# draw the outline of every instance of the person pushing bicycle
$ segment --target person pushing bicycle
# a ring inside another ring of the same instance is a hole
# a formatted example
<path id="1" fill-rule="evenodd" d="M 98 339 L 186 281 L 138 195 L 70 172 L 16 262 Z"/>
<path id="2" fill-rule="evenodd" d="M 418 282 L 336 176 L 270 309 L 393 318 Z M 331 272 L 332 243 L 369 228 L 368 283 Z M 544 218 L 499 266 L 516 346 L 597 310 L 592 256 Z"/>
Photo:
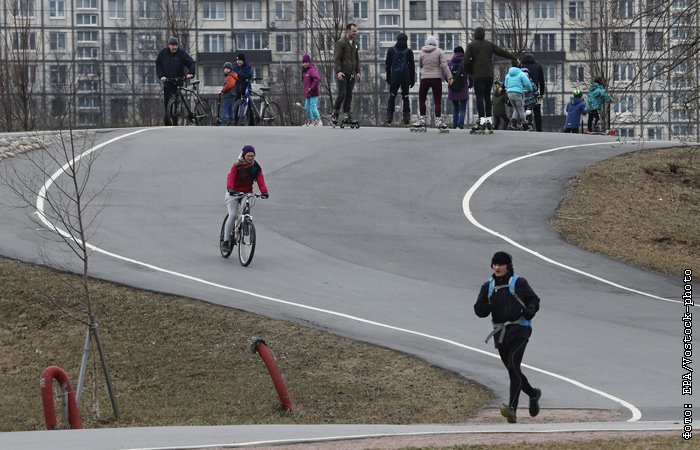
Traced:
<path id="1" fill-rule="evenodd" d="M 164 94 L 164 115 L 163 122 L 165 126 L 174 125 L 178 123 L 171 123 L 168 111 L 168 104 L 171 98 L 176 95 L 178 86 L 173 82 L 168 82 L 169 79 L 173 79 L 184 76 L 188 79 L 193 78 L 196 70 L 196 64 L 192 57 L 183 49 L 180 48 L 179 41 L 176 37 L 171 37 L 168 41 L 167 47 L 162 48 L 155 61 L 157 76 L 163 84 Z"/>
<path id="2" fill-rule="evenodd" d="M 227 192 L 225 197 L 225 201 L 228 211 L 228 217 L 225 227 L 224 236 L 230 237 L 238 215 L 242 199 L 239 194 L 253 192 L 253 183 L 256 182 L 261 193 L 261 197 L 265 199 L 270 197 L 267 189 L 261 167 L 255 160 L 256 153 L 255 148 L 251 145 L 245 145 L 242 149 L 241 153 L 237 160 L 232 166 L 227 178 Z M 230 239 L 224 241 L 224 247 L 225 251 L 231 251 L 232 247 Z"/>

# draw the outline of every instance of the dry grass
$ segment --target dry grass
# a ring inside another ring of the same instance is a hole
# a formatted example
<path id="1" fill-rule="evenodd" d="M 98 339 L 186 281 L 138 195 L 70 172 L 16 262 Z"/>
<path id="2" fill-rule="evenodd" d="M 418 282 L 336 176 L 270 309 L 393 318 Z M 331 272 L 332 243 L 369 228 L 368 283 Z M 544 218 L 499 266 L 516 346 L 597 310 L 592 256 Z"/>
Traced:
<path id="1" fill-rule="evenodd" d="M 663 273 L 678 276 L 686 269 L 700 267 L 700 147 L 650 150 L 627 154 L 593 165 L 571 181 L 569 193 L 562 203 L 553 220 L 553 225 L 571 242 L 589 251 L 598 252 Z"/>

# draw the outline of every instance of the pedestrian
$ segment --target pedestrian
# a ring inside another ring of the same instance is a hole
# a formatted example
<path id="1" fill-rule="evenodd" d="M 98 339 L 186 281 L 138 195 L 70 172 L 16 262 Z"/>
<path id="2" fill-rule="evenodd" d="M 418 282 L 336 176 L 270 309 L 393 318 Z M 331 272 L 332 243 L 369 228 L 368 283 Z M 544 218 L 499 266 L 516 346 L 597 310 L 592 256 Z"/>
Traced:
<path id="1" fill-rule="evenodd" d="M 302 58 L 302 72 L 303 86 L 305 101 L 305 110 L 307 114 L 307 119 L 306 126 L 314 125 L 315 126 L 321 125 L 320 115 L 317 104 L 320 91 L 320 87 L 319 89 L 321 79 L 317 70 L 311 59 L 310 55 L 304 54 Z"/>
<path id="2" fill-rule="evenodd" d="M 156 75 L 163 84 L 164 98 L 164 113 L 163 122 L 165 126 L 173 125 L 177 125 L 177 117 L 171 118 L 167 110 L 169 101 L 177 94 L 177 88 L 185 81 L 178 81 L 179 78 L 193 79 L 196 69 L 196 64 L 192 57 L 183 49 L 180 48 L 179 41 L 176 37 L 170 37 L 166 46 L 158 54 L 155 62 L 156 66 Z"/>
<path id="3" fill-rule="evenodd" d="M 385 62 L 386 77 L 386 81 L 389 86 L 389 97 L 385 121 L 385 126 L 390 126 L 393 120 L 396 97 L 400 88 L 401 89 L 403 112 L 403 125 L 409 125 L 411 114 L 409 96 L 409 89 L 413 87 L 415 83 L 415 64 L 413 51 L 407 46 L 408 36 L 404 33 L 400 33 L 397 38 L 396 44 L 388 49 Z"/>
<path id="4" fill-rule="evenodd" d="M 476 105 L 479 118 L 477 123 L 472 128 L 473 132 L 486 129 L 491 130 L 493 127 L 491 121 L 492 110 L 491 97 L 494 75 L 494 69 L 492 59 L 493 54 L 512 60 L 518 65 L 518 61 L 516 56 L 485 39 L 485 29 L 482 27 L 477 27 L 474 32 L 474 39 L 469 43 L 465 52 L 464 63 L 464 72 L 472 75 L 474 86 L 474 93 L 476 97 Z"/>
<path id="5" fill-rule="evenodd" d="M 602 77 L 595 77 L 589 87 L 589 92 L 587 98 L 587 109 L 589 113 L 587 127 L 588 132 L 602 132 L 598 124 L 600 119 L 600 115 L 599 111 L 605 103 L 612 100 L 605 89 L 605 85 Z"/>
<path id="6" fill-rule="evenodd" d="M 501 83 L 497 81 L 494 84 L 494 88 L 492 100 L 493 118 L 493 128 L 497 130 L 500 128 L 502 123 L 502 129 L 507 129 L 510 122 L 508 116 L 506 106 L 510 107 L 511 105 L 508 99 L 507 92 Z"/>
<path id="7" fill-rule="evenodd" d="M 503 363 L 507 369 L 509 376 L 509 404 L 501 406 L 500 413 L 506 418 L 508 423 L 516 423 L 519 398 L 521 391 L 529 396 L 529 414 L 533 417 L 538 416 L 540 409 L 539 402 L 541 395 L 541 389 L 532 387 L 520 368 L 526 347 L 532 332 L 531 322 L 539 309 L 540 299 L 532 289 L 526 279 L 515 274 L 511 257 L 507 252 L 499 251 L 494 254 L 491 261 L 492 277 L 481 286 L 474 309 L 477 316 L 483 318 L 491 315 L 494 330 L 488 335 L 486 342 L 493 336 L 495 346 Z"/>
<path id="8" fill-rule="evenodd" d="M 225 62 L 223 68 L 225 78 L 223 87 L 220 91 L 221 103 L 218 125 L 235 125 L 232 108 L 235 98 L 235 87 L 237 80 L 237 75 L 233 71 L 233 64 L 230 62 Z"/>
<path id="9" fill-rule="evenodd" d="M 464 48 L 458 45 L 453 51 L 453 55 L 449 63 L 449 67 L 453 78 L 452 84 L 448 86 L 448 100 L 452 101 L 453 109 L 453 115 L 452 128 L 457 129 L 463 129 L 465 120 L 467 106 L 469 98 L 469 90 L 472 86 L 472 80 L 471 75 L 465 74 L 463 70 Z"/>
<path id="10" fill-rule="evenodd" d="M 523 57 L 521 64 L 521 68 L 527 68 L 529 72 L 529 76 L 533 83 L 537 88 L 539 95 L 538 101 L 534 105 L 533 109 L 534 117 L 535 130 L 542 133 L 542 120 L 541 109 L 542 99 L 546 92 L 546 85 L 544 71 L 541 65 L 537 63 L 534 57 L 531 53 L 526 53 Z"/>
<path id="11" fill-rule="evenodd" d="M 351 110 L 353 90 L 355 83 L 360 81 L 359 52 L 359 46 L 355 38 L 359 29 L 355 23 L 349 23 L 346 27 L 346 31 L 345 36 L 340 39 L 335 43 L 334 52 L 334 67 L 337 80 L 337 87 L 338 91 L 336 99 L 333 106 L 334 110 L 331 117 L 332 125 L 337 125 L 341 106 L 345 115 L 344 121 L 350 124 L 356 124 L 352 116 Z"/>
<path id="12" fill-rule="evenodd" d="M 447 64 L 447 60 L 442 49 L 439 48 L 436 38 L 431 35 L 426 38 L 425 44 L 421 50 L 419 58 L 419 66 L 421 69 L 421 76 L 419 90 L 419 112 L 420 116 L 418 122 L 413 125 L 416 127 L 427 127 L 426 112 L 426 102 L 428 90 L 432 90 L 435 116 L 435 127 L 441 129 L 448 128 L 441 117 L 442 85 L 443 74 L 448 81 L 448 86 L 452 84 L 453 78 L 450 70 Z"/>
<path id="13" fill-rule="evenodd" d="M 582 99 L 583 92 L 579 89 L 574 89 L 572 97 L 568 103 L 566 108 L 567 114 L 564 129 L 564 133 L 579 133 L 579 128 L 582 115 L 586 115 L 587 111 L 585 103 Z"/>
<path id="14" fill-rule="evenodd" d="M 508 98 L 513 108 L 513 112 L 510 125 L 510 129 L 521 129 L 523 124 L 526 124 L 526 119 L 524 107 L 525 95 L 525 91 L 532 90 L 532 86 L 527 76 L 519 67 L 513 66 L 509 70 L 504 82 L 504 86 L 508 94 Z"/>

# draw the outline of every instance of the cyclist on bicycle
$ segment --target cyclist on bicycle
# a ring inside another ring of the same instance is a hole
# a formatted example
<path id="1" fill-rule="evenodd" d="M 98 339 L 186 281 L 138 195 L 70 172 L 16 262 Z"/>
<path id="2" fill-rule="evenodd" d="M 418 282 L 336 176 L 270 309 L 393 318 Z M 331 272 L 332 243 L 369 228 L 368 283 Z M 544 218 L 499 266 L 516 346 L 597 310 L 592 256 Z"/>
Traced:
<path id="1" fill-rule="evenodd" d="M 193 78 L 196 70 L 196 64 L 192 57 L 184 50 L 179 47 L 179 40 L 175 37 L 171 37 L 168 41 L 167 47 L 162 48 L 156 59 L 156 73 L 158 77 L 163 84 L 164 94 L 164 117 L 163 122 L 165 126 L 178 124 L 171 122 L 167 109 L 169 100 L 177 93 L 177 85 L 173 82 L 168 82 L 168 79 L 173 79 L 184 76 L 188 79 Z"/>
<path id="2" fill-rule="evenodd" d="M 255 148 L 251 145 L 245 145 L 238 159 L 232 166 L 227 178 L 227 193 L 225 198 L 225 202 L 228 210 L 228 218 L 226 222 L 224 233 L 225 238 L 224 245 L 225 251 L 231 251 L 232 247 L 232 243 L 230 239 L 239 211 L 242 199 L 239 194 L 253 192 L 253 183 L 257 182 L 262 198 L 269 198 L 268 192 L 261 167 L 255 160 Z"/>
<path id="3" fill-rule="evenodd" d="M 236 57 L 236 64 L 233 68 L 233 72 L 237 75 L 236 94 L 236 100 L 238 100 L 245 96 L 247 88 L 250 86 L 251 80 L 253 77 L 253 70 L 251 66 L 246 63 L 246 58 L 244 53 L 238 53 Z"/>

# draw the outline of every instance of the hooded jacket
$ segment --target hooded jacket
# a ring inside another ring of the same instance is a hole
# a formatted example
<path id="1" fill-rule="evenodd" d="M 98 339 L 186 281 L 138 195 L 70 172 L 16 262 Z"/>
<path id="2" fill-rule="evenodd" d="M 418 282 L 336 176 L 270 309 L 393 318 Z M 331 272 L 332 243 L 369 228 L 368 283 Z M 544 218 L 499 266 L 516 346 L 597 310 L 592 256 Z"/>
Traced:
<path id="1" fill-rule="evenodd" d="M 540 96 L 544 96 L 546 89 L 546 85 L 544 75 L 544 71 L 541 65 L 537 63 L 533 55 L 528 53 L 523 56 L 521 67 L 528 69 L 530 78 L 536 85 L 539 91 Z"/>
<path id="2" fill-rule="evenodd" d="M 492 112 L 493 116 L 507 117 L 506 106 L 510 106 L 507 95 L 507 91 L 500 92 L 500 90 L 496 87 L 494 90 L 492 98 Z"/>
<path id="3" fill-rule="evenodd" d="M 580 98 L 572 97 L 568 103 L 566 109 L 567 112 L 565 128 L 573 129 L 577 129 L 579 127 L 581 119 L 581 115 L 586 115 L 587 111 L 585 106 L 585 102 Z"/>
<path id="4" fill-rule="evenodd" d="M 509 70 L 508 75 L 505 77 L 504 86 L 509 94 L 514 93 L 524 94 L 525 91 L 532 91 L 532 85 L 528 77 L 520 68 L 516 67 L 511 67 Z"/>
<path id="5" fill-rule="evenodd" d="M 485 40 L 485 29 L 482 27 L 476 27 L 474 34 L 474 40 L 465 48 L 464 67 L 465 73 L 471 73 L 474 79 L 479 78 L 488 78 L 492 79 L 494 76 L 494 69 L 492 59 L 493 54 L 515 61 L 517 57 L 511 53 L 504 50 L 489 41 Z"/>
<path id="6" fill-rule="evenodd" d="M 318 72 L 313 63 L 314 62 L 310 62 L 307 68 L 302 68 L 302 73 L 304 93 L 304 97 L 318 97 L 320 93 L 319 85 L 321 80 Z"/>
<path id="7" fill-rule="evenodd" d="M 419 58 L 419 66 L 421 69 L 421 79 L 443 79 L 443 73 L 445 78 L 452 78 L 451 72 L 448 66 L 443 50 L 432 44 L 426 44 L 421 50 Z"/>
<path id="8" fill-rule="evenodd" d="M 470 75 L 464 73 L 464 84 L 463 88 L 459 91 L 455 91 L 449 88 L 448 89 L 448 100 L 455 101 L 461 101 L 469 99 L 469 88 L 472 87 L 472 80 Z M 453 67 L 455 63 L 456 64 L 462 64 L 464 57 L 464 53 L 455 52 L 453 55 L 449 63 L 449 67 Z"/>
<path id="9" fill-rule="evenodd" d="M 408 72 L 405 76 L 407 81 L 412 85 L 415 84 L 415 61 L 413 51 L 408 49 L 407 42 L 408 36 L 402 33 L 398 37 L 395 46 L 388 48 L 385 62 L 386 78 L 387 82 L 391 82 L 392 68 L 395 53 L 400 51 L 402 52 L 406 52 L 406 60 L 408 68 Z"/>
<path id="10" fill-rule="evenodd" d="M 233 97 L 235 94 L 235 90 L 234 88 L 237 82 L 237 74 L 231 70 L 225 77 L 224 84 L 220 92 L 225 97 Z"/>
<path id="11" fill-rule="evenodd" d="M 588 102 L 588 111 L 597 110 L 601 108 L 603 102 L 609 102 L 611 99 L 602 85 L 596 82 L 592 82 L 589 88 L 589 93 L 587 98 Z"/>

